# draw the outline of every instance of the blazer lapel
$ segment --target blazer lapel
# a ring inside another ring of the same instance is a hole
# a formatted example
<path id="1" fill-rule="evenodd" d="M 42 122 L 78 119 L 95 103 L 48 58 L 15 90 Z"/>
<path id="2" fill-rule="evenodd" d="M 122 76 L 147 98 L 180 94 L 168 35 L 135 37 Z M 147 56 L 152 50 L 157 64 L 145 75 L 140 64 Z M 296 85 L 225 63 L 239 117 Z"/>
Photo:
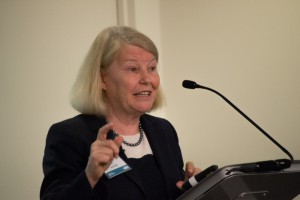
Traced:
<path id="1" fill-rule="evenodd" d="M 145 193 L 145 192 L 142 181 L 139 176 L 137 172 L 133 167 L 132 169 L 124 173 L 125 177 L 126 176 L 132 181 L 140 188 L 144 195 Z M 130 163 L 126 155 L 125 154 L 124 150 L 123 150 L 121 146 L 121 150 L 119 155 L 130 167 Z"/>
<path id="2" fill-rule="evenodd" d="M 173 183 L 169 181 L 169 177 L 172 177 L 173 170 L 172 172 L 171 167 L 168 162 L 169 158 L 167 157 L 169 157 L 168 153 L 170 152 L 165 148 L 166 146 L 166 142 L 168 142 L 164 137 L 164 131 L 163 127 L 159 124 L 154 124 L 151 122 L 145 119 L 140 121 L 142 121 L 142 126 L 146 134 L 151 147 L 153 152 L 154 157 L 157 161 L 162 173 L 162 175 L 166 185 L 166 189 L 168 190 L 168 194 L 170 194 L 172 190 L 172 187 L 174 187 Z"/>

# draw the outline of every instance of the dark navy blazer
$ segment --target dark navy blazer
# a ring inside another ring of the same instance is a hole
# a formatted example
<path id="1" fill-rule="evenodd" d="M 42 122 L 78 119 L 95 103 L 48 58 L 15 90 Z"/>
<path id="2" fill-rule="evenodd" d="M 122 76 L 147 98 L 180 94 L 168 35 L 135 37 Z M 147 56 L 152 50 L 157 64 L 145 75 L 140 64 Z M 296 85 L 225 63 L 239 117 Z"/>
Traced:
<path id="1" fill-rule="evenodd" d="M 90 186 L 84 171 L 89 157 L 91 143 L 95 142 L 99 128 L 106 123 L 105 119 L 82 114 L 72 118 L 52 125 L 47 136 L 43 162 L 44 179 L 41 187 L 40 196 L 42 200 L 55 199 L 82 200 L 97 199 L 123 199 L 138 200 L 147 199 L 143 186 L 137 172 L 133 169 L 109 180 L 104 175 L 92 190 Z M 153 152 L 155 158 L 161 171 L 166 188 L 168 199 L 172 200 L 183 194 L 176 186 L 176 182 L 184 179 L 183 161 L 176 131 L 168 120 L 145 114 L 140 118 L 143 129 L 147 137 Z M 122 150 L 119 155 L 127 162 L 128 159 Z"/>

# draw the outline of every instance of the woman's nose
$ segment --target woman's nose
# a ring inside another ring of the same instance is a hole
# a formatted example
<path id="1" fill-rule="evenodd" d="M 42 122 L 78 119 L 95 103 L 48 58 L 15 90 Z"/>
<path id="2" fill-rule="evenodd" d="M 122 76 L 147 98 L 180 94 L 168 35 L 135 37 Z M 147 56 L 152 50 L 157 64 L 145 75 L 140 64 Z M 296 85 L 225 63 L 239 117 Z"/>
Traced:
<path id="1" fill-rule="evenodd" d="M 151 81 L 151 77 L 150 72 L 149 72 L 146 70 L 141 70 L 141 80 L 140 78 L 141 83 L 146 84 L 150 83 Z"/>

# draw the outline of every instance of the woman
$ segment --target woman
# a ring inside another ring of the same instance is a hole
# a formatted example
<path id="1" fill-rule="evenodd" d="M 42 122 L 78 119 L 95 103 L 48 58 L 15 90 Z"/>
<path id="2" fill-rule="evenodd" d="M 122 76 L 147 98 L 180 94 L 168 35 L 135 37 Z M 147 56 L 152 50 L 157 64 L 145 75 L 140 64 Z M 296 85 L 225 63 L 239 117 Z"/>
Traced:
<path id="1" fill-rule="evenodd" d="M 82 114 L 75 117 L 52 125 L 48 133 L 43 163 L 43 168 L 45 176 L 41 188 L 41 199 L 140 199 L 175 199 L 182 194 L 181 186 L 184 179 L 195 174 L 197 170 L 192 163 L 187 163 L 185 174 L 183 170 L 183 161 L 176 131 L 172 125 L 167 120 L 145 114 L 162 106 L 163 101 L 160 86 L 160 78 L 157 70 L 158 60 L 158 52 L 153 42 L 145 35 L 129 27 L 116 26 L 107 28 L 100 33 L 94 42 L 82 66 L 72 90 L 71 101 L 72 106 Z M 119 170 L 113 170 L 117 162 L 121 162 L 123 167 L 121 173 L 110 177 L 111 173 Z M 107 139 L 107 135 L 111 129 L 116 136 L 113 140 Z"/>

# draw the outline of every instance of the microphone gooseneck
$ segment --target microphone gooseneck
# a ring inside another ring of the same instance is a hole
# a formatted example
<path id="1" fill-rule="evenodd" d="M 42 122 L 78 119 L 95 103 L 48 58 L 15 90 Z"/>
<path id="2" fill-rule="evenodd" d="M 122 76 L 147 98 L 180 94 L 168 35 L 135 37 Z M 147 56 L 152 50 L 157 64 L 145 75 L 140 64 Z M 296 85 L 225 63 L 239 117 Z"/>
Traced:
<path id="1" fill-rule="evenodd" d="M 253 125 L 259 130 L 270 140 L 276 145 L 285 153 L 288 155 L 292 163 L 294 160 L 294 159 L 291 153 L 285 148 L 280 144 L 273 138 L 264 130 L 249 117 L 236 106 L 229 100 L 223 95 L 217 91 L 208 87 L 202 86 L 193 81 L 188 80 L 184 80 L 182 83 L 182 85 L 184 88 L 193 89 L 199 88 L 208 90 L 218 95 L 230 105 L 245 118 Z"/>

